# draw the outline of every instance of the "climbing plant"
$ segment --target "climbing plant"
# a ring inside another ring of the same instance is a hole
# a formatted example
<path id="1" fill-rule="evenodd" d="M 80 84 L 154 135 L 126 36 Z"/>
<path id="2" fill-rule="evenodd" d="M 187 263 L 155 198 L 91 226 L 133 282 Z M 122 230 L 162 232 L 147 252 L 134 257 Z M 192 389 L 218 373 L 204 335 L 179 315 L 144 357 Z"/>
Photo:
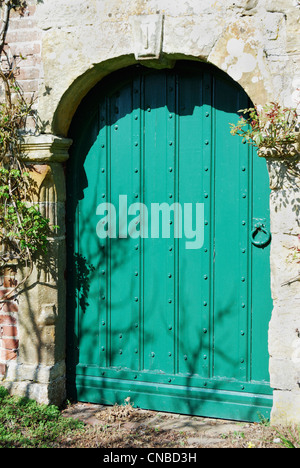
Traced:
<path id="1" fill-rule="evenodd" d="M 240 110 L 241 115 L 237 124 L 230 124 L 232 135 L 238 135 L 246 141 L 260 150 L 264 148 L 268 150 L 258 155 L 273 155 L 278 157 L 285 156 L 294 156 L 298 153 L 299 130 L 299 114 L 296 108 L 282 107 L 278 102 L 273 102 L 265 106 Z"/>
<path id="2" fill-rule="evenodd" d="M 33 256 L 38 251 L 47 252 L 48 236 L 52 229 L 47 218 L 43 217 L 38 207 L 33 204 L 34 186 L 27 168 L 22 161 L 22 144 L 28 118 L 36 119 L 36 114 L 34 110 L 34 97 L 32 96 L 29 101 L 25 99 L 16 78 L 17 65 L 14 59 L 11 63 L 4 48 L 5 42 L 5 37 L 8 26 L 10 10 L 14 9 L 22 13 L 26 7 L 26 3 L 22 0 L 0 0 L 0 4 L 2 16 L 2 23 L 0 31 L 0 85 L 2 92 L 2 98 L 0 104 L 0 269 L 12 262 L 17 262 L 21 265 L 25 265 L 26 276 L 19 282 L 18 286 L 5 295 L 2 300 L 9 298 L 17 288 L 26 282 L 33 269 Z"/>

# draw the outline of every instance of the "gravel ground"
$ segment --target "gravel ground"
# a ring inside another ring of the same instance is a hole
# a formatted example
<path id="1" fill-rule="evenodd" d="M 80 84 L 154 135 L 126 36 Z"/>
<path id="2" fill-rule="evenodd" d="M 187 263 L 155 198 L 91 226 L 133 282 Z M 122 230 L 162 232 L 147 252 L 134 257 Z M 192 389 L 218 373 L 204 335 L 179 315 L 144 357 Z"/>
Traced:
<path id="1" fill-rule="evenodd" d="M 83 432 L 70 436 L 61 442 L 62 448 L 121 448 L 125 449 L 172 448 L 283 448 L 282 439 L 279 434 L 288 433 L 291 440 L 293 434 L 284 429 L 275 428 L 265 424 L 245 423 L 179 415 L 134 409 L 129 403 L 124 406 L 107 407 L 98 405 L 79 403 L 70 406 L 62 413 L 66 417 L 71 417 L 86 422 L 86 428 Z"/>

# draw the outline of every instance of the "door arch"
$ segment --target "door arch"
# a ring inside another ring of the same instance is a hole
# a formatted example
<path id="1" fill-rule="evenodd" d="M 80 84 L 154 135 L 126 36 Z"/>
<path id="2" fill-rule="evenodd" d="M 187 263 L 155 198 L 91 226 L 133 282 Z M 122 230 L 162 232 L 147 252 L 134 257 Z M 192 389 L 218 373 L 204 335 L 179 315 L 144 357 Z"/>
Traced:
<path id="1" fill-rule="evenodd" d="M 67 376 L 69 396 L 79 400 L 107 404 L 122 403 L 129 395 L 137 407 L 221 418 L 252 421 L 269 416 L 272 405 L 268 368 L 268 326 L 272 309 L 269 259 L 271 242 L 265 242 L 264 233 L 257 226 L 261 225 L 269 233 L 269 185 L 266 165 L 249 147 L 230 135 L 229 123 L 238 120 L 237 110 L 249 107 L 249 100 L 242 88 L 222 72 L 206 64 L 179 62 L 173 70 L 153 70 L 135 66 L 111 75 L 90 92 L 79 108 L 70 129 L 70 136 L 74 141 L 67 170 L 68 210 L 68 329 Z M 150 206 L 164 204 L 165 208 L 173 204 L 182 209 L 182 232 L 174 231 L 179 225 L 171 209 L 166 228 L 155 229 L 164 218 L 153 218 Z M 137 235 L 141 225 L 136 203 L 141 203 L 148 209 L 146 236 Z M 104 237 L 109 224 L 111 232 Z M 194 218 L 198 205 L 199 217 Z M 193 221 L 188 225 L 190 213 Z"/>

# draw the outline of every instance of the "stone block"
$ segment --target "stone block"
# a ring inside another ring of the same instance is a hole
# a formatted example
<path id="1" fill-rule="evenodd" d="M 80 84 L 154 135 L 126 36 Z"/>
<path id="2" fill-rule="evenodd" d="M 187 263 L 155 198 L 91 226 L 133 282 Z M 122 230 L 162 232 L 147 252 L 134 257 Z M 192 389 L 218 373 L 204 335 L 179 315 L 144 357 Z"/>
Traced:
<path id="1" fill-rule="evenodd" d="M 285 391 L 274 391 L 273 400 L 273 406 L 271 414 L 271 424 L 276 426 L 277 425 L 291 425 L 295 424 L 298 425 L 300 420 L 300 391 L 295 392 Z"/>

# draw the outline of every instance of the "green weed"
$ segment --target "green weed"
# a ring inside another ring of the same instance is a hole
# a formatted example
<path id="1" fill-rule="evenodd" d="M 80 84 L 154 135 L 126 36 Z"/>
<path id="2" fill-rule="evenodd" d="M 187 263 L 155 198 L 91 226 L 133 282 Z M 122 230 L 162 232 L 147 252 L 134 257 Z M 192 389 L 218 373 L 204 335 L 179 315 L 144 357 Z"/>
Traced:
<path id="1" fill-rule="evenodd" d="M 85 427 L 83 423 L 62 416 L 58 408 L 54 406 L 40 405 L 34 401 L 24 398 L 10 396 L 4 388 L 0 387 L 0 448 L 53 448 L 59 445 L 60 439 L 75 431 L 79 431 Z"/>

